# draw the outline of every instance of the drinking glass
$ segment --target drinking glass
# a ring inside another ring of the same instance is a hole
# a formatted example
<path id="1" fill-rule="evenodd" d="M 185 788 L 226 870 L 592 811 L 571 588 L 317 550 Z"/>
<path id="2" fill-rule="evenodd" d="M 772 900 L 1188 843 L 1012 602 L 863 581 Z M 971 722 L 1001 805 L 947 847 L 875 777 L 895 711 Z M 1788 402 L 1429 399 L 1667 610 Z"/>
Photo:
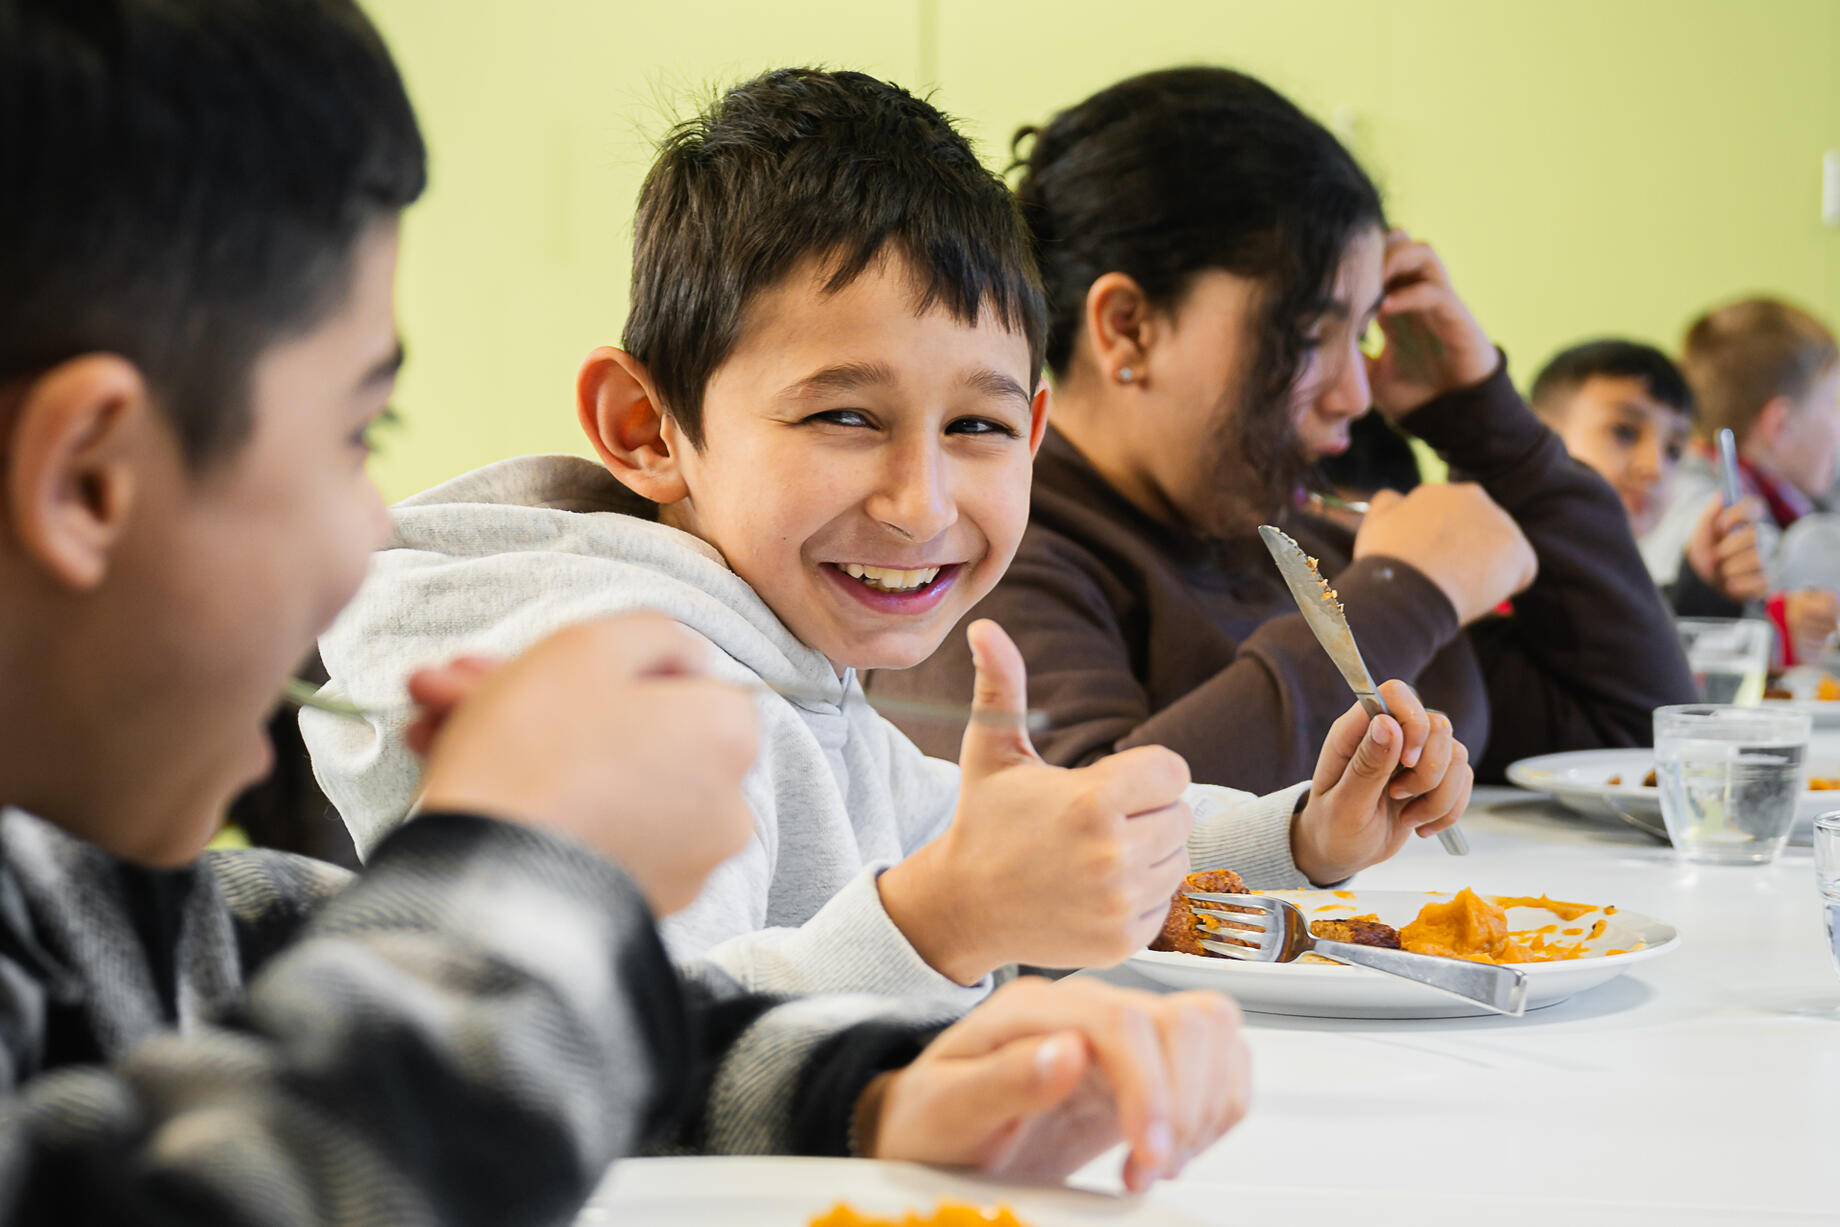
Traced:
<path id="1" fill-rule="evenodd" d="M 1761 864 L 1773 860 L 1787 840 L 1806 781 L 1806 758 L 1812 722 L 1808 714 L 1752 707 L 1702 704 L 1661 707 L 1654 713 L 1654 738 L 1663 817 L 1673 846 L 1686 860 L 1719 864 Z"/>
<path id="2" fill-rule="evenodd" d="M 1774 645 L 1774 627 L 1768 621 L 1752 619 L 1677 618 L 1676 626 L 1702 699 L 1706 703 L 1750 706 L 1761 702 Z"/>
<path id="3" fill-rule="evenodd" d="M 1814 825 L 1814 850 L 1818 884 L 1823 898 L 1827 935 L 1837 974 L 1840 974 L 1840 812 L 1830 812 L 1817 818 Z"/>

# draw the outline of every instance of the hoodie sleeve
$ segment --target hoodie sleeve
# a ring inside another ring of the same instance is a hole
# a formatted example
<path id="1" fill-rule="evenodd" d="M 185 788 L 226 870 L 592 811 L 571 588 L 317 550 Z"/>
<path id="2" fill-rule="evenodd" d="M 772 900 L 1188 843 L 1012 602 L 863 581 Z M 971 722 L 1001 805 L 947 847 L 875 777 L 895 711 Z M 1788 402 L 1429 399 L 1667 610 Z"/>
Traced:
<path id="1" fill-rule="evenodd" d="M 1308 888 L 1311 884 L 1292 859 L 1290 838 L 1293 817 L 1309 788 L 1308 780 L 1258 798 L 1247 793 L 1215 785 L 1191 785 L 1185 796 L 1195 817 L 1188 845 L 1192 871 L 1222 868 L 1234 869 L 1254 889 Z"/>
<path id="2" fill-rule="evenodd" d="M 733 994 L 717 997 L 678 982 L 637 890 L 617 868 L 570 841 L 486 818 L 444 813 L 417 822 L 382 844 L 367 873 L 325 905 L 299 938 L 261 968 L 240 1010 L 212 1025 L 154 1036 L 117 1065 L 64 1065 L 0 1096 L 0 1223 L 209 1223 L 274 1227 L 320 1223 L 568 1223 L 612 1160 L 646 1146 L 675 1143 L 722 1151 L 847 1154 L 850 1111 L 871 1077 L 909 1061 L 939 1022 L 898 1004 L 864 999 L 788 1002 Z"/>

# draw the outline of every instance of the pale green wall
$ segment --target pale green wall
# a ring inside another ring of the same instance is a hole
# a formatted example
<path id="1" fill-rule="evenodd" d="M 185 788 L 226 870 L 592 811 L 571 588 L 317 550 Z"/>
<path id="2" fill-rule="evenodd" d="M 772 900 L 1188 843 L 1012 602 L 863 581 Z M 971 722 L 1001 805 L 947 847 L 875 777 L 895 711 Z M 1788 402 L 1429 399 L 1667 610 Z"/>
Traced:
<path id="1" fill-rule="evenodd" d="M 1760 289 L 1792 296 L 1840 322 L 1840 231 L 1820 226 L 1819 156 L 1840 143 L 1840 0 L 1385 0 L 1143 0 L 1127 6 L 1112 0 L 786 0 L 776 5 L 700 0 L 651 7 L 600 0 L 371 0 L 369 6 L 401 60 L 432 144 L 434 189 L 407 222 L 400 308 L 412 358 L 397 402 L 408 420 L 376 465 L 387 492 L 396 497 L 488 460 L 528 450 L 579 449 L 570 390 L 577 363 L 592 345 L 616 340 L 625 309 L 632 202 L 654 137 L 708 87 L 781 62 L 850 66 L 927 87 L 1000 165 L 1011 130 L 1126 74 L 1168 64 L 1209 60 L 1254 71 L 1345 132 L 1381 183 L 1394 219 L 1431 239 L 1522 377 L 1562 343 L 1613 330 L 1670 345 L 1693 312 L 1714 300 Z"/>

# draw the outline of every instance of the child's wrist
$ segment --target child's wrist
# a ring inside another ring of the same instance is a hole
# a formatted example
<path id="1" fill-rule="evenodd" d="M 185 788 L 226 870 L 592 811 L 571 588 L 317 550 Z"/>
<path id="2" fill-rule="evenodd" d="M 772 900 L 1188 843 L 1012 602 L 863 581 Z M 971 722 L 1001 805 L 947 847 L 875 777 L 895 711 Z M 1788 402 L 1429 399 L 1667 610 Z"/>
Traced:
<path id="1" fill-rule="evenodd" d="M 946 844 L 949 834 L 927 845 L 878 876 L 877 885 L 885 912 L 922 959 L 937 972 L 961 985 L 977 984 L 999 964 L 984 953 L 979 935 L 983 927 L 969 914 L 980 896 L 976 888 L 960 881 Z"/>

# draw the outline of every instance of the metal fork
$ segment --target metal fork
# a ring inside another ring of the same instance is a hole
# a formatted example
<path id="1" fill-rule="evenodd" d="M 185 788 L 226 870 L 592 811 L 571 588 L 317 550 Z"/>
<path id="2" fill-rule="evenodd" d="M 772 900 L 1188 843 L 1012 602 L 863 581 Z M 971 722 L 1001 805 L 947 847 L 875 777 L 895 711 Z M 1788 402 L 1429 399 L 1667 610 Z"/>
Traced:
<path id="1" fill-rule="evenodd" d="M 1302 911 L 1287 901 L 1264 896 L 1222 893 L 1184 892 L 1190 903 L 1222 905 L 1242 911 L 1225 911 L 1209 907 L 1193 907 L 1193 913 L 1230 927 L 1212 930 L 1217 940 L 1202 937 L 1199 944 L 1212 953 L 1234 959 L 1264 962 L 1291 962 L 1310 951 L 1335 961 L 1414 981 L 1438 991 L 1474 1002 L 1494 1012 L 1517 1017 L 1525 1013 L 1526 973 L 1509 967 L 1315 938 Z"/>

